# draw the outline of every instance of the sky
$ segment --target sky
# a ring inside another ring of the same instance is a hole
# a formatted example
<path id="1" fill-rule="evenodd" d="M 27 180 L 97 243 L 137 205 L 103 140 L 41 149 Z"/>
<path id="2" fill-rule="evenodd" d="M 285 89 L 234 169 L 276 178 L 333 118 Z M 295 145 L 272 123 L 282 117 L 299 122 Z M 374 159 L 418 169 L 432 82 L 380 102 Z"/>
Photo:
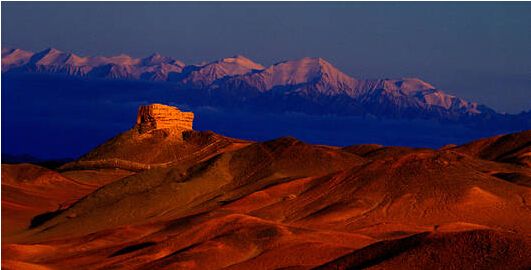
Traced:
<path id="1" fill-rule="evenodd" d="M 52 47 L 82 55 L 106 55 L 127 54 L 138 57 L 157 52 L 190 63 L 209 61 L 238 54 L 244 55 L 263 65 L 269 65 L 280 61 L 308 56 L 325 58 L 342 71 L 355 78 L 385 78 L 418 77 L 451 94 L 490 106 L 499 111 L 513 113 L 531 109 L 531 2 L 440 3 L 432 2 L 371 3 L 363 2 L 256 2 L 252 3 L 238 2 L 110 2 L 2 2 L 1 18 L 2 28 L 1 39 L 2 47 L 15 47 L 33 51 L 38 51 Z"/>

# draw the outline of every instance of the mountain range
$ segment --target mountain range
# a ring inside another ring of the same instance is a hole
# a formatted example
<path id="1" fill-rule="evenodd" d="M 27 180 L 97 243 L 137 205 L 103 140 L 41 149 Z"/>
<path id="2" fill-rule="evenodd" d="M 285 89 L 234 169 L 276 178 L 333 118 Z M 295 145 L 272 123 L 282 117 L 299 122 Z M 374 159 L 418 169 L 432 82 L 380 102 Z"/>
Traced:
<path id="1" fill-rule="evenodd" d="M 470 123 L 494 121 L 511 122 L 520 129 L 525 129 L 531 126 L 529 113 L 514 115 L 501 114 L 486 106 L 447 94 L 434 86 L 417 78 L 383 79 L 358 79 L 347 75 L 322 58 L 305 58 L 278 63 L 265 67 L 241 55 L 225 58 L 212 62 L 188 65 L 178 60 L 155 53 L 145 58 L 135 58 L 127 55 L 84 57 L 51 48 L 35 53 L 19 49 L 11 49 L 3 48 L 2 53 L 2 73 L 33 73 L 62 75 L 104 79 L 120 79 L 165 82 L 182 94 L 182 101 L 193 104 L 245 108 L 256 110 L 280 112 L 300 112 L 314 114 L 330 114 L 409 119 L 415 118 Z"/>

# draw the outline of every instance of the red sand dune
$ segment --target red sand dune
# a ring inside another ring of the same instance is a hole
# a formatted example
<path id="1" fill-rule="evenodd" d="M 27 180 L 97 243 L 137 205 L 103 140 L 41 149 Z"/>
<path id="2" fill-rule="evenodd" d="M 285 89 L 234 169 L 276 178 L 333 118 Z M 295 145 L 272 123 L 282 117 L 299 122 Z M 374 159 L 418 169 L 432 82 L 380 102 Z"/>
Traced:
<path id="1" fill-rule="evenodd" d="M 361 145 L 342 148 L 307 144 L 289 137 L 258 143 L 240 141 L 212 133 L 169 129 L 156 129 L 143 136 L 133 128 L 92 151 L 77 162 L 65 165 L 57 172 L 31 165 L 2 165 L 3 269 L 362 269 L 529 269 L 531 265 L 531 169 L 522 157 L 528 156 L 531 132 L 525 132 L 476 141 L 463 146 L 447 147 L 439 150 Z"/>

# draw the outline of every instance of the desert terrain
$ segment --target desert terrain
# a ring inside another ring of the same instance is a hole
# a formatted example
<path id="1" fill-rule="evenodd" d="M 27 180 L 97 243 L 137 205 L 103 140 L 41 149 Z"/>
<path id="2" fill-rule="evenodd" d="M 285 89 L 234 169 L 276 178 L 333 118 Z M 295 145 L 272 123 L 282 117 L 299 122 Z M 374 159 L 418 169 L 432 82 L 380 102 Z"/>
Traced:
<path id="1" fill-rule="evenodd" d="M 208 131 L 193 130 L 194 114 L 161 104 L 141 106 L 134 126 L 77 159 L 53 170 L 33 164 L 2 164 L 2 269 L 339 269 L 530 269 L 531 263 L 531 131 L 502 135 L 478 140 L 462 145 L 449 145 L 436 149 L 366 144 L 343 147 L 309 144 L 292 137 L 285 137 L 263 142 L 256 142 L 227 137 Z"/>

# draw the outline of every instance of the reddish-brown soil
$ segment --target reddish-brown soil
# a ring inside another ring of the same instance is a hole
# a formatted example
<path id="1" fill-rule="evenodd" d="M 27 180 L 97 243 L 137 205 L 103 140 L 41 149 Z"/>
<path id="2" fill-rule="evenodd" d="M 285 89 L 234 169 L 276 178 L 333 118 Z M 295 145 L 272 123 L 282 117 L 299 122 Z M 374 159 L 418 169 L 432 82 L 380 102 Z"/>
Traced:
<path id="1" fill-rule="evenodd" d="M 531 169 L 528 162 L 531 131 L 480 140 L 461 146 L 449 146 L 438 150 L 362 145 L 341 148 L 307 144 L 290 137 L 259 143 L 235 140 L 208 132 L 186 131 L 181 138 L 162 131 L 139 137 L 129 131 L 99 147 L 77 162 L 65 165 L 58 172 L 27 164 L 2 166 L 2 269 L 363 269 L 530 269 L 531 262 Z"/>

